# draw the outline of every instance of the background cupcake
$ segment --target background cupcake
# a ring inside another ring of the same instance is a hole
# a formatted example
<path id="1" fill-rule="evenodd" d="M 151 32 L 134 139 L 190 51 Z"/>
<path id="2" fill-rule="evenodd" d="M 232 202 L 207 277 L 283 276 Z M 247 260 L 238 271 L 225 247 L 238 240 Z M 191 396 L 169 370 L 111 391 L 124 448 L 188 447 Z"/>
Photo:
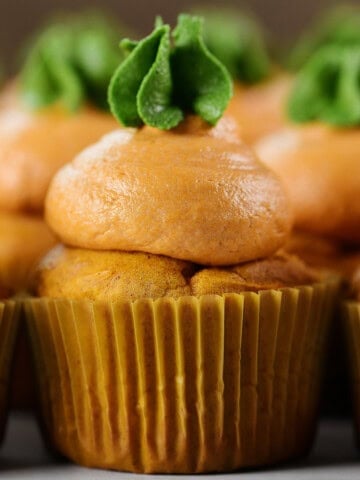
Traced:
<path id="1" fill-rule="evenodd" d="M 201 37 L 201 19 L 181 15 L 170 45 L 170 27 L 159 22 L 152 34 L 136 44 L 126 42 L 132 51 L 111 80 L 109 97 L 113 113 L 126 125 L 144 125 L 141 129 L 117 130 L 75 158 L 54 177 L 46 201 L 46 220 L 65 244 L 46 256 L 36 273 L 35 292 L 42 297 L 25 303 L 37 367 L 44 419 L 51 441 L 62 453 L 83 465 L 140 472 L 184 472 L 225 471 L 247 466 L 265 465 L 300 456 L 309 449 L 314 432 L 320 372 L 335 284 L 288 255 L 276 252 L 285 242 L 291 227 L 291 216 L 281 184 L 275 176 L 261 164 L 231 130 L 231 121 L 225 117 L 214 128 L 194 117 L 183 117 L 189 112 L 195 112 L 209 123 L 217 124 L 231 95 L 231 80 L 221 63 L 209 53 Z"/>
<path id="2" fill-rule="evenodd" d="M 95 141 L 115 127 L 113 119 L 106 111 L 106 89 L 112 71 L 122 58 L 117 45 L 119 32 L 117 27 L 100 16 L 84 14 L 84 16 L 66 17 L 57 23 L 53 23 L 34 39 L 27 52 L 23 67 L 18 77 L 3 90 L 0 101 L 0 210 L 2 223 L 9 226 L 1 231 L 5 238 L 0 241 L 8 245 L 7 251 L 14 254 L 0 270 L 4 276 L 3 281 L 9 281 L 16 290 L 26 287 L 28 268 L 32 258 L 33 262 L 55 242 L 40 220 L 45 196 L 49 182 L 58 168 L 89 144 Z M 22 232 L 26 248 L 17 248 L 19 237 L 18 232 Z M 12 268 L 15 261 L 17 265 L 16 271 Z"/>
<path id="3" fill-rule="evenodd" d="M 56 242 L 42 219 L 45 195 L 51 178 L 59 168 L 85 147 L 116 127 L 115 123 L 107 109 L 106 99 L 107 85 L 114 68 L 123 58 L 117 45 L 120 28 L 99 14 L 85 14 L 80 16 L 67 17 L 52 23 L 33 39 L 26 53 L 22 68 L 18 76 L 4 88 L 0 100 L 0 281 L 17 294 L 27 290 L 29 272 L 40 257 Z M 26 341 L 22 337 L 17 356 L 14 384 L 14 401 L 16 405 L 23 406 L 29 403 L 32 377 L 29 371 L 29 358 L 25 350 Z"/>
<path id="4" fill-rule="evenodd" d="M 300 68 L 295 80 L 293 89 L 288 102 L 288 115 L 293 124 L 259 140 L 256 150 L 261 159 L 279 175 L 287 189 L 295 214 L 295 228 L 300 231 L 287 247 L 292 252 L 300 255 L 316 265 L 320 263 L 341 273 L 347 283 L 352 276 L 354 260 L 357 256 L 360 243 L 360 209 L 357 201 L 360 191 L 360 171 L 358 159 L 360 152 L 360 87 L 357 81 L 360 63 L 360 9 L 354 8 L 334 12 L 324 19 L 312 34 L 307 34 L 299 43 L 292 56 L 292 63 Z M 347 412 L 349 405 L 343 401 L 348 398 L 345 382 L 346 372 L 341 326 L 338 320 L 331 354 L 332 362 L 330 368 L 329 389 L 325 396 L 328 410 L 332 413 Z M 321 253 L 318 248 L 320 241 L 323 249 Z"/>
<path id="5" fill-rule="evenodd" d="M 294 50 L 292 63 L 301 67 L 296 76 L 294 87 L 288 100 L 288 118 L 293 124 L 259 140 L 256 149 L 262 160 L 280 176 L 287 188 L 295 213 L 295 226 L 300 230 L 314 234 L 331 238 L 347 244 L 359 245 L 360 212 L 354 199 L 358 196 L 360 185 L 360 172 L 357 159 L 360 151 L 360 131 L 359 86 L 355 79 L 359 73 L 360 35 L 360 9 L 352 8 L 333 12 L 324 19 L 312 34 L 308 33 L 299 43 Z"/>

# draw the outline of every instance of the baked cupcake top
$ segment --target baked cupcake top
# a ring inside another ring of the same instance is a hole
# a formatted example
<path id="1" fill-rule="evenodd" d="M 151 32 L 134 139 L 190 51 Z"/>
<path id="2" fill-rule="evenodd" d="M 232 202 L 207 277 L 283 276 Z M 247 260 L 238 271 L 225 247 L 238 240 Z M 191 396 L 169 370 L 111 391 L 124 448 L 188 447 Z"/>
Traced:
<path id="1" fill-rule="evenodd" d="M 106 101 L 107 85 L 114 69 L 123 58 L 116 44 L 119 36 L 118 29 L 106 20 L 98 16 L 75 16 L 58 23 L 52 24 L 37 37 L 28 52 L 23 68 L 18 77 L 2 94 L 0 101 L 0 209 L 11 211 L 41 211 L 49 181 L 59 167 L 71 160 L 74 155 L 106 133 L 116 128 L 116 123 L 108 111 Z"/>
<path id="2" fill-rule="evenodd" d="M 332 239 L 323 237 L 305 232 L 296 231 L 292 233 L 284 247 L 284 251 L 290 254 L 295 255 L 305 262 L 309 266 L 326 271 L 333 272 L 335 275 L 342 276 L 347 285 L 351 280 L 352 276 L 360 263 L 360 253 L 357 248 L 353 249 L 349 248 L 341 243 Z"/>
<path id="3" fill-rule="evenodd" d="M 240 293 L 246 291 L 258 292 L 265 289 L 274 289 L 312 284 L 321 279 L 321 275 L 308 267 L 298 258 L 281 252 L 262 260 L 254 261 L 230 267 L 206 268 L 184 261 L 158 255 L 140 252 L 99 251 L 58 246 L 47 254 L 38 266 L 34 280 L 34 291 L 37 295 L 55 298 L 63 298 L 97 300 L 135 300 L 141 298 L 180 297 L 186 295 L 200 296 L 210 294 Z"/>
<path id="4" fill-rule="evenodd" d="M 291 226 L 291 217 L 287 204 L 287 199 L 277 178 L 265 168 L 232 132 L 231 121 L 225 117 L 214 127 L 192 116 L 188 116 L 179 126 L 168 131 L 145 126 L 137 130 L 119 130 L 105 137 L 101 142 L 86 150 L 56 175 L 50 187 L 46 203 L 46 218 L 51 227 L 65 244 L 84 248 L 110 250 L 142 251 L 208 265 L 230 265 L 270 255 L 283 244 Z M 181 16 L 175 34 L 175 46 L 173 51 L 169 50 L 169 31 L 167 26 L 159 25 L 151 35 L 137 44 L 120 68 L 122 75 L 117 71 L 112 79 L 109 94 L 113 112 L 126 124 L 147 123 L 166 129 L 190 111 L 195 111 L 208 122 L 215 123 L 225 109 L 230 96 L 228 75 L 225 69 L 207 50 L 201 39 L 201 20 L 195 17 Z M 177 104 L 168 103 L 175 96 L 167 89 L 167 98 L 149 88 L 149 77 L 153 86 L 164 84 L 164 78 L 151 78 L 152 73 L 161 75 L 165 70 L 170 87 L 183 79 L 183 90 L 192 94 L 183 99 L 176 93 Z M 153 47 L 152 63 L 146 58 L 145 77 L 139 77 L 137 60 L 143 56 L 150 43 Z M 179 71 L 180 65 L 187 69 L 191 59 L 204 63 L 198 77 Z M 215 96 L 203 92 L 204 81 L 213 87 Z M 128 91 L 134 92 L 134 101 L 128 93 L 128 106 L 122 100 Z M 154 69 L 153 65 L 159 66 L 159 54 L 163 68 Z M 207 78 L 202 77 L 206 65 Z M 155 104 L 159 96 L 163 104 Z M 123 78 L 130 78 L 128 85 Z"/>

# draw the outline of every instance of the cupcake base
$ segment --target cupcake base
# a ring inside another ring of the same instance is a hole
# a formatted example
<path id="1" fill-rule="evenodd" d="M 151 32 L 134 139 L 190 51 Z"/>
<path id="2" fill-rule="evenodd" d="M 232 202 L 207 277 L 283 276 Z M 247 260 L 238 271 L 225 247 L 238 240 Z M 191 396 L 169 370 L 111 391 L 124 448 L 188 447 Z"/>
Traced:
<path id="1" fill-rule="evenodd" d="M 332 306 L 338 286 L 336 281 L 314 286 L 219 296 L 148 299 L 132 302 L 102 303 L 98 302 L 42 299 L 25 301 L 25 305 L 38 374 L 43 416 L 48 435 L 56 449 L 74 461 L 86 466 L 135 472 L 182 473 L 229 471 L 245 467 L 268 465 L 301 456 L 309 450 L 314 436 L 322 362 Z"/>

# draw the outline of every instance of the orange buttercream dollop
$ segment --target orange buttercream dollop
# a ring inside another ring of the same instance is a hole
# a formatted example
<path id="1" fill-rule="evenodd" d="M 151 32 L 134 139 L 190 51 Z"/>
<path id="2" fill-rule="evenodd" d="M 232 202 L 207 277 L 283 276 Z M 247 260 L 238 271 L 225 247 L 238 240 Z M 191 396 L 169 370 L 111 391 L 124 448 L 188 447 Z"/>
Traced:
<path id="1" fill-rule="evenodd" d="M 312 123 L 305 126 L 297 127 L 289 127 L 262 139 L 256 146 L 256 150 L 261 160 L 278 175 L 283 181 L 294 209 L 295 217 L 295 224 L 298 229 L 356 244 L 360 244 L 360 204 L 359 200 L 360 190 L 360 133 L 358 128 L 348 129 L 333 128 L 316 123 Z"/>
<path id="2" fill-rule="evenodd" d="M 106 136 L 95 145 L 87 149 L 59 172 L 52 181 L 46 201 L 46 216 L 48 223 L 65 244 L 89 249 L 139 251 L 162 255 L 206 265 L 230 265 L 271 255 L 283 244 L 291 226 L 291 217 L 286 196 L 278 179 L 256 159 L 250 150 L 238 140 L 227 118 L 223 118 L 214 129 L 191 117 L 177 129 L 166 132 L 146 127 L 139 130 L 118 130 Z"/>

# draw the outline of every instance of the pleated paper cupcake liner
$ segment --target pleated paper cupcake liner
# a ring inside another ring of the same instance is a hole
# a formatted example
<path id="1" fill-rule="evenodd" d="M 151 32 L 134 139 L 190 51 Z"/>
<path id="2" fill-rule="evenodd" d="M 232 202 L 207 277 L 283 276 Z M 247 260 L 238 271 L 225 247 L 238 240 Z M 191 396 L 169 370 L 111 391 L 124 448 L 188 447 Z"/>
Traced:
<path id="1" fill-rule="evenodd" d="M 8 413 L 8 409 L 10 389 L 10 374 L 14 358 L 14 346 L 18 331 L 19 323 L 20 305 L 16 301 L 6 301 L 0 302 L 0 440 L 3 439 Z"/>
<path id="2" fill-rule="evenodd" d="M 38 375 L 44 421 L 49 438 L 61 453 L 80 464 L 93 467 L 139 472 L 191 473 L 213 471 L 229 471 L 245 467 L 267 465 L 301 456 L 309 450 L 314 434 L 324 349 L 333 303 L 337 295 L 337 281 L 312 286 L 219 296 L 147 299 L 130 302 L 107 303 L 53 299 L 35 299 L 24 302 Z"/>
<path id="3" fill-rule="evenodd" d="M 345 328 L 347 344 L 349 364 L 350 368 L 351 380 L 350 380 L 353 392 L 353 402 L 357 439 L 360 446 L 360 302 L 346 302 L 343 309 L 345 324 Z"/>

